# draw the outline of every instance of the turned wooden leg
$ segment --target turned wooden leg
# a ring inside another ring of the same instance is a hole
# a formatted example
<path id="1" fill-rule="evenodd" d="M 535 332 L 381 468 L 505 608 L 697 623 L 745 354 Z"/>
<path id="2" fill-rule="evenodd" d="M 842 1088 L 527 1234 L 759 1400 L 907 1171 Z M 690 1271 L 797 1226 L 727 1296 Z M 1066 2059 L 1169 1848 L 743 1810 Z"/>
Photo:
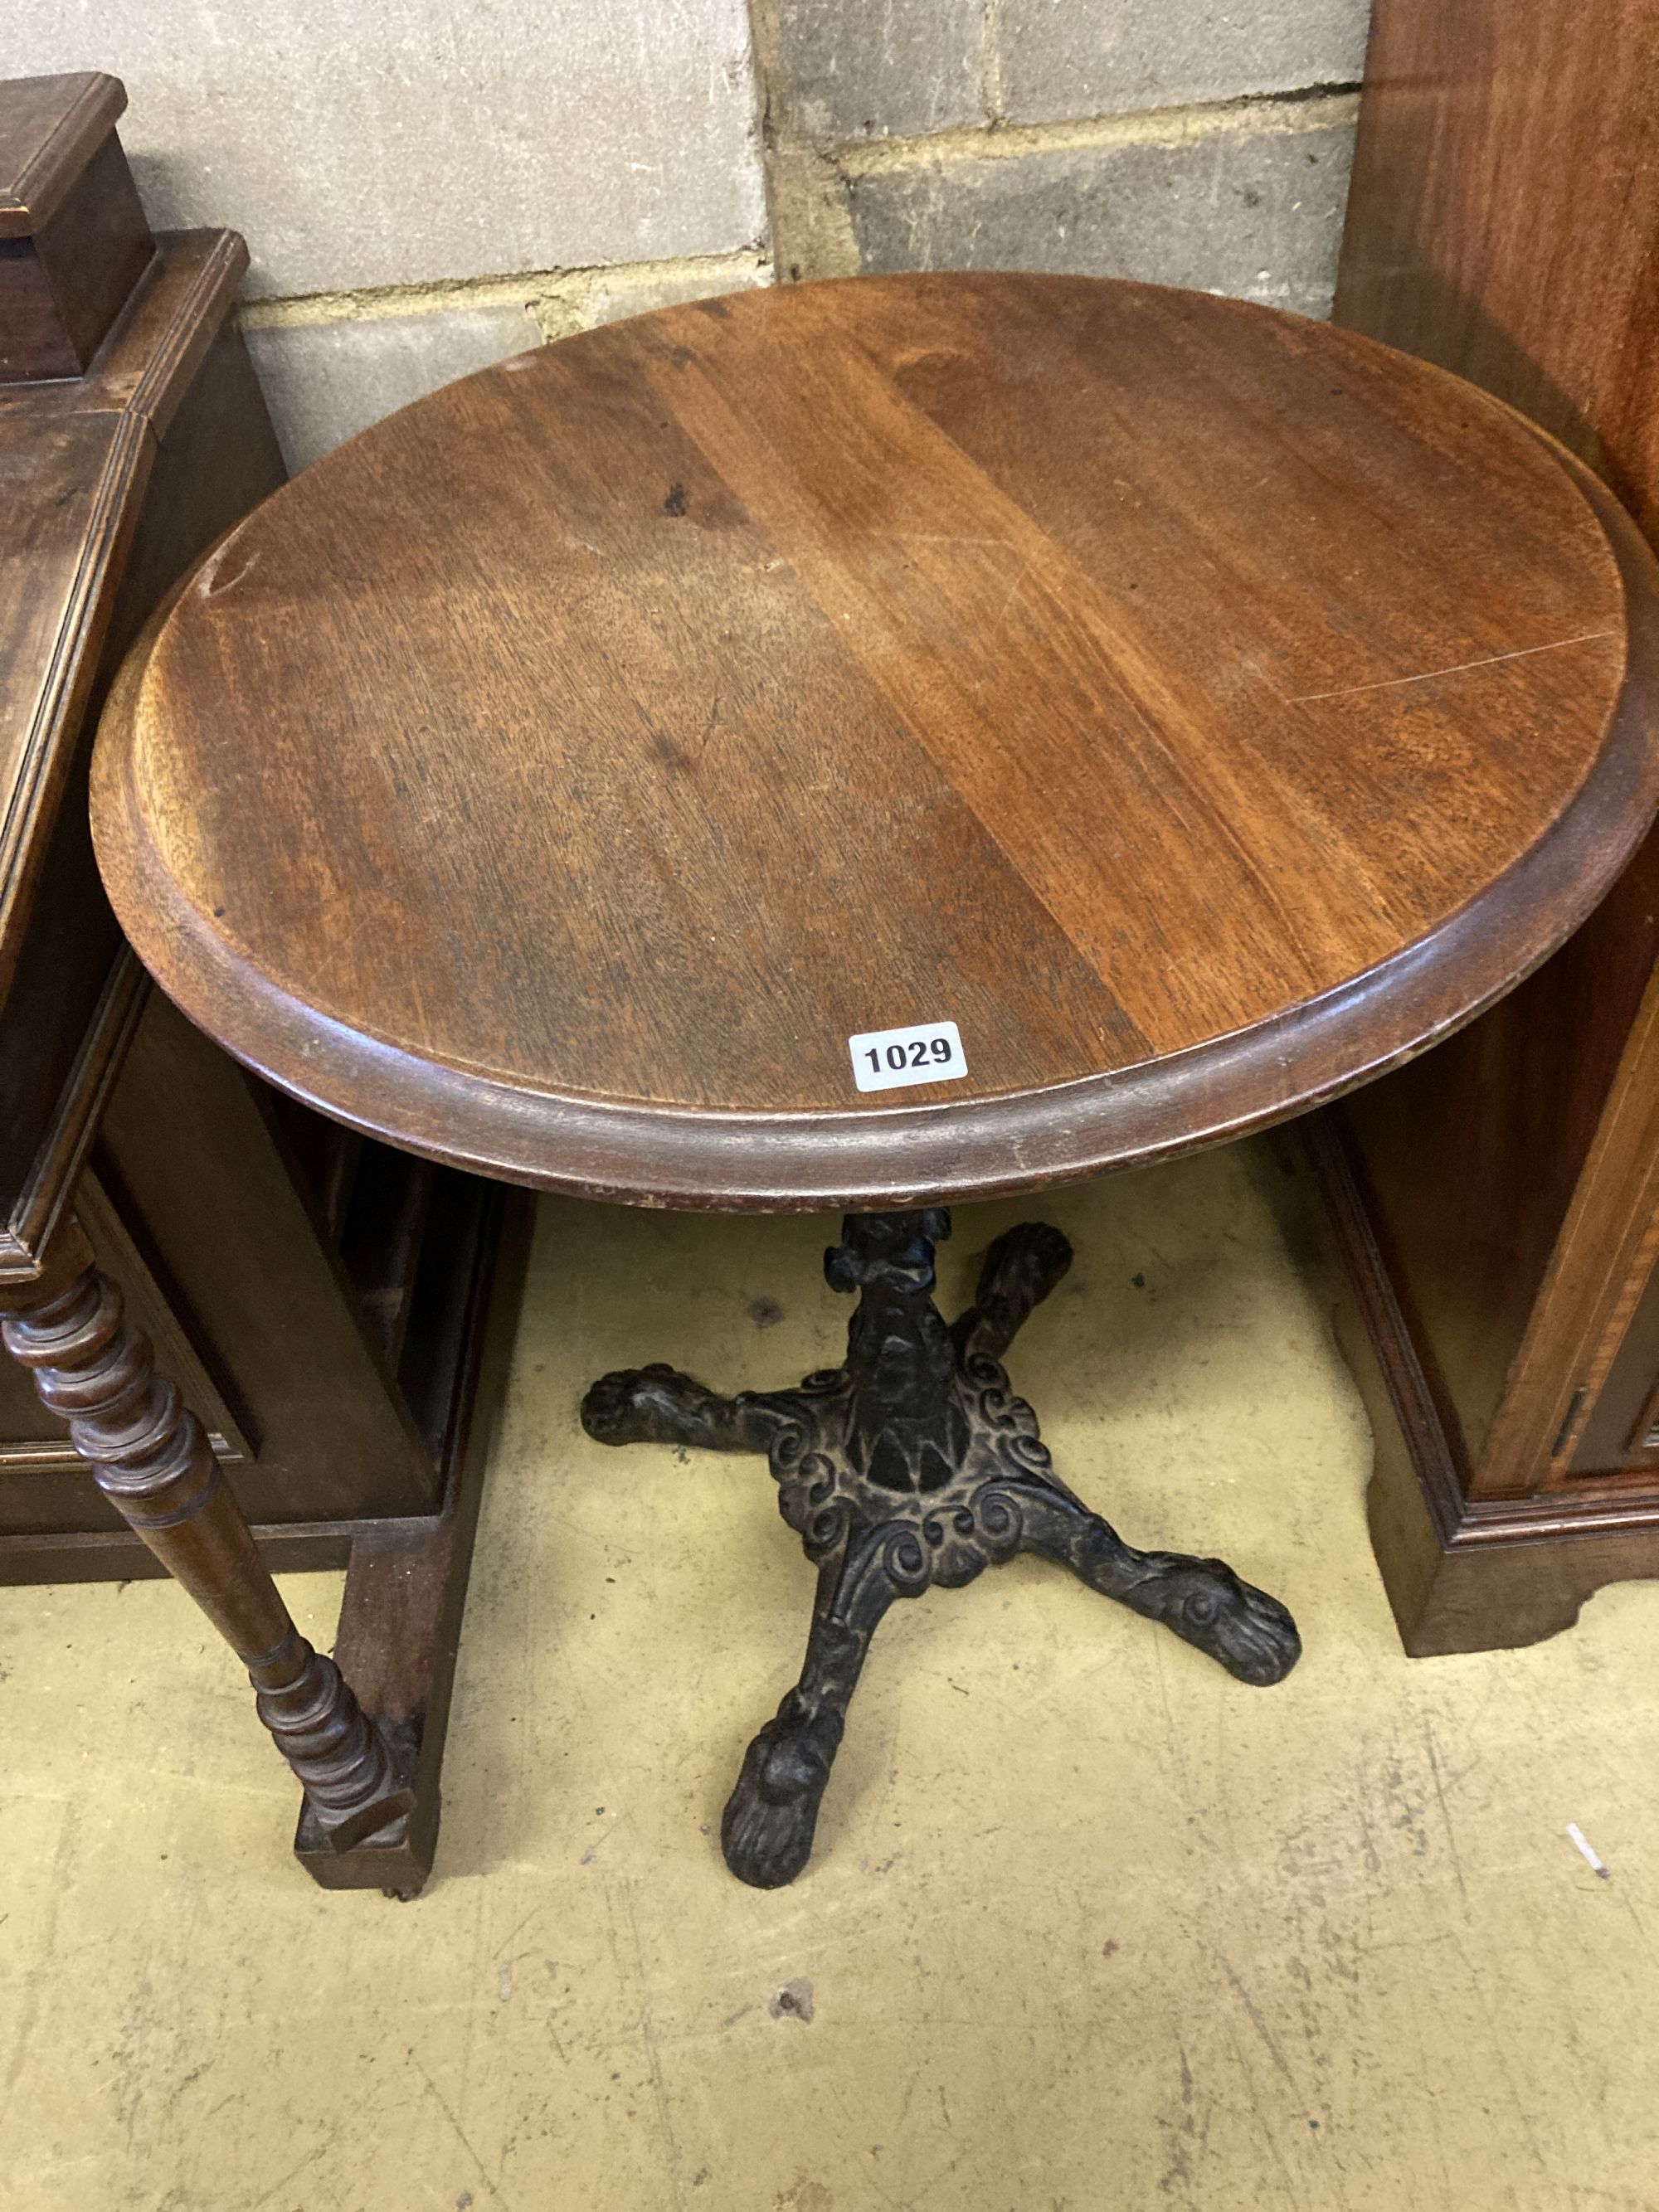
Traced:
<path id="1" fill-rule="evenodd" d="M 198 1605 L 248 1668 L 259 1716 L 297 1777 L 333 1849 L 343 1851 L 408 1813 L 410 1799 L 380 1733 L 366 1718 L 337 1667 L 300 1635 L 262 1559 L 199 1423 L 172 1383 L 156 1374 L 149 1341 L 125 1322 L 120 1289 L 96 1267 L 86 1235 L 71 1221 L 54 1236 L 40 1274 L 27 1283 L 0 1285 L 1 1334 L 10 1353 L 32 1371 L 43 1404 L 69 1422 L 70 1438 L 105 1496 Z"/>

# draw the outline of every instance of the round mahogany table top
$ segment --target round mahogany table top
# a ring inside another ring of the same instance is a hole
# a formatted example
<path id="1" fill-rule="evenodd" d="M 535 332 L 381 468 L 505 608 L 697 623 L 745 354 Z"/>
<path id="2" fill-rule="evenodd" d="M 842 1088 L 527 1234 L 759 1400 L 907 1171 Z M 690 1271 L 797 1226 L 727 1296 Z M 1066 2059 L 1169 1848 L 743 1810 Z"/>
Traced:
<path id="1" fill-rule="evenodd" d="M 233 1054 L 339 1119 L 435 1158 L 534 1185 L 647 1203 L 730 1208 L 887 1207 L 1016 1190 L 1182 1150 L 1279 1118 L 1377 1073 L 1462 1022 L 1550 953 L 1610 885 L 1659 799 L 1653 564 L 1632 525 L 1589 474 L 1504 406 L 1444 374 L 1352 333 L 1224 299 L 1107 280 L 967 274 L 865 278 L 757 292 L 655 313 L 536 350 L 446 388 L 351 441 L 269 499 L 206 557 L 127 662 L 102 726 L 93 782 L 96 844 L 119 920 L 165 991 Z M 860 1091 L 852 1036 L 953 1022 L 966 1070 L 902 1087 Z"/>

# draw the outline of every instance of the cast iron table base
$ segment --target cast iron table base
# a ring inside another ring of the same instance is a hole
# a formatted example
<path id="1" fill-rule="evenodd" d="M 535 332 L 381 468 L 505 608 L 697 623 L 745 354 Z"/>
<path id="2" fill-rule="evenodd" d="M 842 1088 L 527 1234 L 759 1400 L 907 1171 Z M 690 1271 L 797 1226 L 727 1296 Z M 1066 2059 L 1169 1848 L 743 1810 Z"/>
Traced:
<path id="1" fill-rule="evenodd" d="M 936 1585 L 955 1589 L 1023 1551 L 1065 1564 L 1091 1588 L 1169 1627 L 1249 1684 L 1270 1685 L 1284 1678 L 1300 1655 L 1300 1639 L 1288 1610 L 1217 1560 L 1133 1549 L 1056 1477 L 1030 1407 L 1012 1394 L 1000 1358 L 1022 1323 L 1069 1268 L 1072 1249 L 1059 1231 L 1039 1223 L 1018 1225 L 990 1247 L 972 1305 L 950 1327 L 933 1303 L 934 1244 L 951 1232 L 945 1209 L 845 1216 L 841 1243 L 825 1253 L 826 1278 L 836 1291 L 860 1291 L 843 1367 L 808 1375 L 797 1389 L 721 1397 L 664 1364 L 608 1374 L 588 1390 L 580 1413 L 587 1434 L 606 1444 L 651 1442 L 768 1454 L 782 1514 L 819 1570 L 813 1617 L 800 1679 L 750 1747 L 722 1820 L 722 1848 L 732 1874 L 757 1887 L 792 1881 L 810 1857 L 817 1814 L 871 1638 L 890 1603 Z"/>

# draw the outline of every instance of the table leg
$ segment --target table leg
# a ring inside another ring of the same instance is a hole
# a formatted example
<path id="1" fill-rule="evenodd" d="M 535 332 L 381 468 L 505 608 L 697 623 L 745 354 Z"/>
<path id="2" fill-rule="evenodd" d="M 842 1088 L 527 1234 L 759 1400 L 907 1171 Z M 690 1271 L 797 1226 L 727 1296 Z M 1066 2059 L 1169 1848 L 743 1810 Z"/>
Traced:
<path id="1" fill-rule="evenodd" d="M 810 1856 L 819 1806 L 844 1729 L 846 1716 L 876 1628 L 900 1592 L 883 1556 L 888 1529 L 867 1531 L 820 1563 L 817 1595 L 800 1679 L 750 1744 L 721 1821 L 722 1850 L 732 1872 L 753 1887 L 778 1887 L 795 1879 Z"/>
<path id="2" fill-rule="evenodd" d="M 50 1411 L 69 1420 L 70 1437 L 101 1492 L 201 1608 L 247 1667 L 258 1715 L 301 1783 L 332 1849 L 342 1851 L 407 1815 L 410 1800 L 380 1731 L 366 1718 L 332 1660 L 318 1654 L 297 1630 L 259 1554 L 199 1423 L 172 1383 L 156 1374 L 148 1340 L 126 1322 L 119 1287 L 97 1267 L 86 1235 L 71 1221 L 54 1236 L 39 1274 L 29 1282 L 0 1285 L 0 1333 L 10 1353 L 33 1372 L 38 1395 Z"/>
<path id="3" fill-rule="evenodd" d="M 933 1587 L 957 1588 L 1023 1551 L 1064 1563 L 1091 1588 L 1168 1627 L 1246 1682 L 1268 1686 L 1290 1672 L 1302 1648 L 1290 1613 L 1219 1560 L 1133 1549 L 1058 1480 L 1030 1407 L 1012 1394 L 1000 1355 L 1071 1264 L 1067 1241 L 1048 1225 L 1024 1223 L 998 1239 L 988 1254 L 972 1305 L 949 1328 L 933 1303 L 934 1243 L 950 1232 L 948 1212 L 932 1208 L 889 1215 L 849 1215 L 824 1264 L 832 1288 L 859 1292 L 843 1367 L 808 1376 L 797 1389 L 722 1398 L 665 1365 L 616 1371 L 592 1385 L 581 1407 L 587 1433 L 609 1444 L 647 1441 L 769 1454 L 782 1515 L 819 1567 L 819 1589 L 801 1679 L 750 1746 L 722 1823 L 722 1845 L 732 1872 L 758 1887 L 790 1881 L 809 1858 L 816 1817 L 872 1635 L 890 1603 Z"/>

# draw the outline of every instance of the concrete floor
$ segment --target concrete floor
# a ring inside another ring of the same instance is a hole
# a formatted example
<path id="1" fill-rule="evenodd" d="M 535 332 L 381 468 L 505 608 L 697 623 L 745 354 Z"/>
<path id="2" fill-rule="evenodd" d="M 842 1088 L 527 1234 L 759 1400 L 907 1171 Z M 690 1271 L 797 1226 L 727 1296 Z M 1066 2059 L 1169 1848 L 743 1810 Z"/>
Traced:
<path id="1" fill-rule="evenodd" d="M 608 1365 L 666 1356 L 722 1384 L 781 1382 L 837 1357 L 848 1308 L 821 1286 L 824 1220 L 718 1222 L 547 1205 L 473 1581 L 451 1741 L 438 1879 L 417 1905 L 317 1893 L 287 1858 L 294 1799 L 227 1657 L 166 1586 L 0 1592 L 6 1766 L 0 1832 L 1 2199 L 9 2212 L 1104 2212 L 1104 2208 L 1306 2208 L 1306 2212 L 1627 2212 L 1659 2205 L 1655 1928 L 1659 1925 L 1659 1590 L 1606 1592 L 1572 1634 L 1527 1652 L 1411 1663 L 1400 1655 L 1361 1516 L 1370 1441 L 1313 1285 L 1286 1251 L 1279 1156 L 1249 1146 L 1051 1199 L 1079 1264 L 1012 1357 L 1063 1471 L 1139 1542 L 1218 1550 L 1292 1606 L 1308 1653 L 1284 1686 L 1255 1691 L 1050 1568 L 1024 1561 L 890 1615 L 855 1707 L 807 1875 L 788 1892 L 748 1892 L 723 1872 L 714 1832 L 744 1744 L 795 1673 L 811 1582 L 759 1462 L 591 1447 L 574 1420 L 580 1385 Z M 1031 1206 L 960 1209 L 944 1285 L 958 1300 L 990 1236 Z M 327 1639 L 338 1584 L 309 1577 L 288 1585 L 309 1632 Z M 1563 1832 L 1576 1820 L 1613 1871 L 1598 1881 Z"/>

